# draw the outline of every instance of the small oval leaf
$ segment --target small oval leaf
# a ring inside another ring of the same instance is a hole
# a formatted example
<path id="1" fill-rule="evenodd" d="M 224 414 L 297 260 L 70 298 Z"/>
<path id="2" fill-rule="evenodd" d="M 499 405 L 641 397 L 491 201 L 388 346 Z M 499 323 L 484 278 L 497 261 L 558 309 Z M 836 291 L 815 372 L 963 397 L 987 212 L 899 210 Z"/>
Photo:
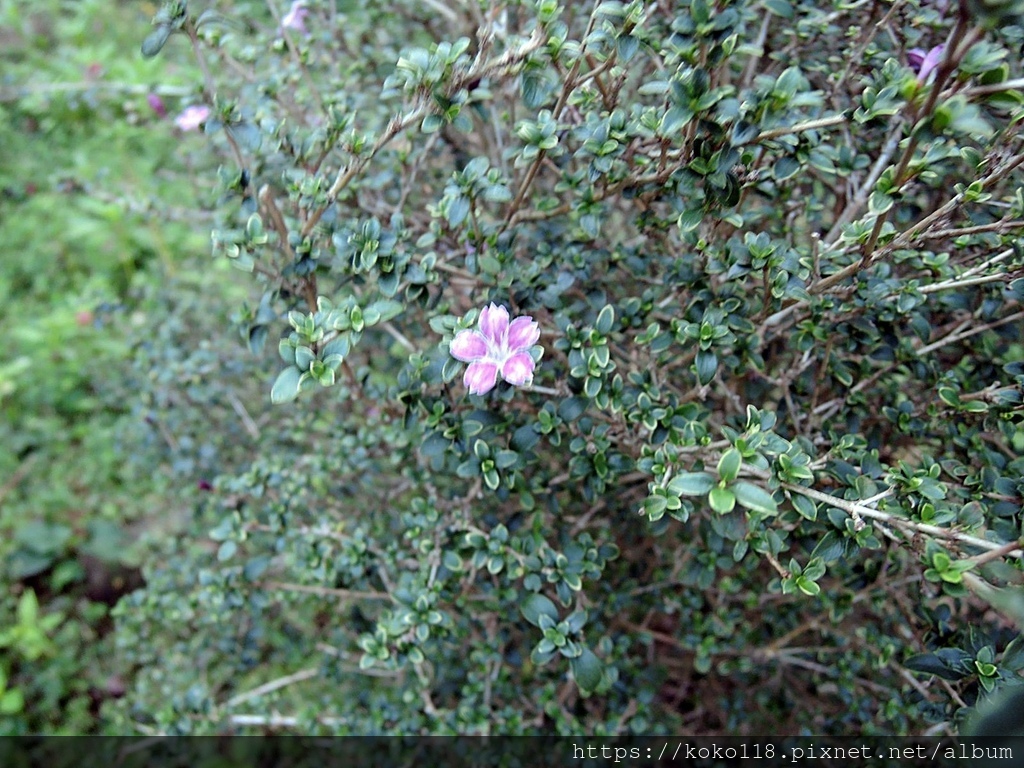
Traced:
<path id="1" fill-rule="evenodd" d="M 277 404 L 287 402 L 296 398 L 299 392 L 302 373 L 297 367 L 291 366 L 281 371 L 272 387 L 271 396 L 272 403 Z"/>
<path id="2" fill-rule="evenodd" d="M 520 609 L 524 617 L 528 621 L 535 626 L 539 626 L 541 616 L 546 616 L 553 620 L 557 620 L 558 616 L 558 611 L 554 603 L 548 598 L 542 594 L 538 593 L 531 593 L 521 603 Z"/>
<path id="3" fill-rule="evenodd" d="M 160 25 L 145 38 L 141 46 L 141 52 L 144 57 L 149 58 L 153 57 L 159 54 L 169 38 L 173 30 L 169 25 Z"/>
<path id="4" fill-rule="evenodd" d="M 579 656 L 571 660 L 570 664 L 575 681 L 581 690 L 587 692 L 593 691 L 600 684 L 603 674 L 604 666 L 598 657 L 588 648 L 584 648 Z"/>
<path id="5" fill-rule="evenodd" d="M 716 484 L 715 478 L 707 472 L 688 472 L 676 476 L 668 483 L 668 490 L 674 494 L 692 496 L 702 496 L 708 493 Z"/>
<path id="6" fill-rule="evenodd" d="M 760 487 L 746 481 L 738 481 L 730 487 L 739 503 L 748 509 L 770 515 L 778 514 L 778 506 L 772 495 Z"/>

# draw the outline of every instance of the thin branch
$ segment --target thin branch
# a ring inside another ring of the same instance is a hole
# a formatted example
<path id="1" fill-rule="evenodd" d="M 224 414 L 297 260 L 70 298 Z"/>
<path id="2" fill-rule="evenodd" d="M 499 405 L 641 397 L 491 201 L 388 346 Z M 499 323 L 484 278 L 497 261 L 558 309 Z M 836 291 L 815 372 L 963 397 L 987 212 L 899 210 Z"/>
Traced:
<path id="1" fill-rule="evenodd" d="M 232 725 L 266 727 L 285 728 L 296 728 L 302 721 L 296 716 L 272 715 L 233 714 L 227 718 Z M 348 718 L 328 717 L 316 717 L 316 722 L 323 726 L 333 727 L 350 724 Z"/>
<path id="2" fill-rule="evenodd" d="M 139 95 L 154 94 L 159 96 L 184 97 L 192 93 L 194 88 L 183 86 L 133 84 L 120 82 L 101 82 L 33 83 L 0 89 L 0 103 L 17 101 L 29 95 L 97 91 L 113 91 L 124 94 Z"/>
<path id="3" fill-rule="evenodd" d="M 905 528 L 937 537 L 957 541 L 963 544 L 988 550 L 1002 550 L 1007 544 L 999 542 L 993 542 L 954 530 L 917 522 L 875 509 L 858 502 L 854 502 L 834 496 L 806 487 L 788 483 L 781 483 L 783 488 L 845 511 L 852 515 L 858 515 L 879 521 L 893 526 Z M 1019 559 L 1024 559 L 1024 551 L 1018 546 L 1004 554 Z"/>
<path id="4" fill-rule="evenodd" d="M 241 420 L 246 430 L 254 440 L 260 439 L 260 431 L 258 426 L 248 412 L 244 405 L 234 393 L 230 392 L 229 397 L 229 401 L 233 409 Z"/>
<path id="5" fill-rule="evenodd" d="M 922 356 L 943 346 L 954 343 L 978 334 L 1020 319 L 1024 319 L 1024 311 L 1021 311 L 996 321 L 972 328 L 963 330 L 958 329 L 945 337 L 936 341 L 917 350 L 918 356 Z M 969 320 L 964 324 L 969 324 Z"/>
<path id="6" fill-rule="evenodd" d="M 918 239 L 922 240 L 943 239 L 987 232 L 994 232 L 1002 234 L 1018 229 L 1024 229 L 1024 220 L 1001 220 L 989 224 L 941 230 L 935 230 L 930 232 L 922 233 Z"/>
<path id="7" fill-rule="evenodd" d="M 278 678 L 249 691 L 236 695 L 227 701 L 224 706 L 230 708 L 242 703 L 299 682 L 310 679 L 318 675 L 320 671 L 320 667 L 314 667 L 301 670 L 292 674 Z"/>
<path id="8" fill-rule="evenodd" d="M 841 233 L 842 227 L 859 214 L 869 197 L 882 173 L 888 165 L 900 142 L 902 135 L 904 120 L 898 119 L 887 139 L 874 165 L 853 199 L 846 206 L 834 223 L 825 237 L 823 247 L 827 248 L 834 244 Z"/>
<path id="9" fill-rule="evenodd" d="M 956 93 L 966 96 L 976 96 L 1003 92 L 1024 87 L 1024 78 L 1017 78 L 994 84 L 975 86 L 961 90 Z M 943 98 L 947 98 L 955 93 L 952 90 L 943 93 Z"/>
<path id="10" fill-rule="evenodd" d="M 994 282 L 1007 281 L 1009 276 L 1005 273 L 999 273 L 995 274 L 958 280 L 950 280 L 920 288 L 920 292 L 926 294 L 937 292 L 950 289 L 957 289 L 966 287 Z"/>
<path id="11" fill-rule="evenodd" d="M 349 599 L 392 600 L 391 596 L 385 592 L 367 591 L 361 591 L 324 587 L 313 585 L 307 585 L 266 581 L 256 586 L 266 590 L 278 590 L 298 592 Z"/>
<path id="12" fill-rule="evenodd" d="M 943 205 L 920 220 L 877 251 L 870 260 L 874 260 L 875 256 L 894 251 L 908 246 L 917 239 L 919 234 L 955 211 L 963 201 L 963 193 L 957 193 Z M 831 275 L 820 280 L 808 287 L 808 292 L 813 295 L 821 294 L 859 271 L 863 261 L 856 261 Z M 999 181 L 1024 163 L 1024 152 L 1006 161 L 980 181 L 982 189 Z M 807 306 L 808 302 L 801 299 L 775 313 L 764 321 L 762 328 L 778 326 L 798 310 Z"/>
<path id="13" fill-rule="evenodd" d="M 757 70 L 757 66 L 764 54 L 764 48 L 767 37 L 770 21 L 773 15 L 770 13 L 764 13 L 762 23 L 757 37 L 752 46 L 754 50 L 741 78 L 741 90 L 745 89 L 749 87 Z"/>
<path id="14" fill-rule="evenodd" d="M 522 181 L 514 198 L 510 204 L 505 216 L 505 220 L 498 233 L 503 233 L 514 221 L 517 212 L 521 206 L 547 154 L 546 150 L 541 149 L 528 169 L 525 177 Z M 578 74 L 584 58 L 584 49 L 573 64 L 571 71 L 565 79 L 565 83 L 554 108 L 551 113 L 555 121 L 559 120 L 570 95 L 582 81 L 577 79 Z M 596 5 L 594 11 L 591 13 L 585 33 L 581 39 L 585 42 L 591 32 L 596 21 Z M 608 61 L 614 61 L 615 55 L 613 52 L 609 57 Z"/>
<path id="15" fill-rule="evenodd" d="M 273 0 L 267 0 L 266 4 L 279 27 L 293 60 L 299 68 L 303 78 L 312 93 L 321 113 L 326 114 L 326 109 L 320 92 L 316 85 L 288 28 L 283 25 L 281 17 Z"/>
<path id="16" fill-rule="evenodd" d="M 783 136 L 842 124 L 848 121 L 847 115 L 835 115 L 827 117 L 814 119 L 788 127 L 782 127 L 766 130 L 760 133 L 753 139 L 746 143 L 751 144 Z"/>
<path id="17" fill-rule="evenodd" d="M 967 558 L 965 562 L 970 562 L 976 567 L 993 560 L 1010 555 L 1016 549 L 1022 546 L 1022 541 L 1020 540 L 1014 542 L 1010 542 L 996 549 L 988 551 L 970 558 Z"/>
<path id="18" fill-rule="evenodd" d="M 415 352 L 417 349 L 413 343 L 399 331 L 394 326 L 391 322 L 385 322 L 381 324 L 381 328 L 390 335 L 405 348 L 408 352 Z"/>

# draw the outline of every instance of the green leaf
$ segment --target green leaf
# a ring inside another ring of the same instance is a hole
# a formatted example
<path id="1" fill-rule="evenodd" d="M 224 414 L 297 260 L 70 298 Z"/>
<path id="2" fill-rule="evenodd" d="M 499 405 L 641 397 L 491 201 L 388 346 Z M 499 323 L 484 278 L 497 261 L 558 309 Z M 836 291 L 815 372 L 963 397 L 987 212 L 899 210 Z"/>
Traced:
<path id="1" fill-rule="evenodd" d="M 786 19 L 792 19 L 794 15 L 794 11 L 791 3 L 786 0 L 765 0 L 764 6 L 772 13 Z"/>
<path id="2" fill-rule="evenodd" d="M 709 503 L 713 510 L 721 514 L 726 514 L 732 511 L 735 506 L 736 498 L 732 491 L 726 488 L 715 487 L 711 490 L 708 496 Z"/>
<path id="3" fill-rule="evenodd" d="M 827 563 L 834 562 L 844 555 L 845 549 L 845 543 L 843 538 L 835 531 L 828 531 L 816 546 L 812 552 L 812 559 L 816 558 L 820 558 L 822 562 Z"/>
<path id="4" fill-rule="evenodd" d="M 631 59 L 639 48 L 640 40 L 633 36 L 629 35 L 617 38 L 617 51 L 620 59 L 625 62 Z"/>
<path id="5" fill-rule="evenodd" d="M 554 603 L 544 595 L 539 593 L 529 593 L 520 605 L 521 612 L 528 622 L 536 626 L 540 626 L 540 621 L 542 616 L 546 616 L 553 621 L 557 621 L 558 617 L 558 611 Z"/>
<path id="6" fill-rule="evenodd" d="M 23 548 L 35 554 L 44 555 L 62 555 L 67 548 L 73 535 L 72 529 L 66 525 L 48 523 L 41 520 L 34 520 L 19 527 L 14 535 L 15 541 Z"/>
<path id="7" fill-rule="evenodd" d="M 902 665 L 909 670 L 934 675 L 947 680 L 958 680 L 966 676 L 965 672 L 950 668 L 943 660 L 933 654 L 918 654 L 907 658 Z"/>
<path id="8" fill-rule="evenodd" d="M 344 358 L 349 354 L 350 348 L 350 335 L 346 333 L 336 337 L 325 345 L 321 351 L 321 356 L 325 361 L 329 358 L 336 356 Z"/>
<path id="9" fill-rule="evenodd" d="M 814 596 L 820 593 L 821 589 L 818 584 L 801 576 L 796 579 L 796 583 L 801 592 L 810 596 Z"/>
<path id="10" fill-rule="evenodd" d="M 316 360 L 316 356 L 312 349 L 306 346 L 301 345 L 296 347 L 294 356 L 295 362 L 295 367 L 302 371 L 309 370 L 311 363 Z"/>
<path id="11" fill-rule="evenodd" d="M 755 140 L 759 134 L 758 126 L 742 120 L 739 120 L 733 128 L 731 142 L 733 146 L 737 146 L 749 143 Z"/>
<path id="12" fill-rule="evenodd" d="M 371 313 L 377 317 L 376 323 L 389 321 L 403 312 L 405 308 L 402 303 L 394 300 L 385 299 L 372 302 L 366 309 L 367 314 Z"/>
<path id="13" fill-rule="evenodd" d="M 710 383 L 714 376 L 718 365 L 718 361 L 715 353 L 707 350 L 701 350 L 697 352 L 695 363 L 698 380 L 702 385 Z"/>
<path id="14" fill-rule="evenodd" d="M 558 407 L 558 415 L 563 421 L 572 422 L 578 419 L 584 411 L 589 401 L 586 398 L 574 397 L 562 401 Z"/>
<path id="15" fill-rule="evenodd" d="M 869 199 L 868 206 L 869 211 L 872 215 L 877 216 L 888 211 L 893 205 L 895 201 L 890 195 L 876 190 L 871 195 Z"/>
<path id="16" fill-rule="evenodd" d="M 256 124 L 245 122 L 240 122 L 227 126 L 228 131 L 244 149 L 250 152 L 254 152 L 258 151 L 262 143 L 262 133 Z"/>
<path id="17" fill-rule="evenodd" d="M 681 231 L 685 232 L 689 232 L 697 229 L 703 221 L 704 213 L 702 209 L 690 209 L 681 213 L 678 219 L 678 225 Z"/>
<path id="18" fill-rule="evenodd" d="M 460 226 L 465 220 L 469 214 L 471 206 L 470 201 L 467 197 L 460 195 L 451 201 L 448 207 L 447 219 L 449 226 L 454 228 Z"/>
<path id="19" fill-rule="evenodd" d="M 444 123 L 443 118 L 438 115 L 432 114 L 426 116 L 421 123 L 421 132 L 427 134 L 434 133 L 440 130 Z"/>
<path id="20" fill-rule="evenodd" d="M 462 559 L 456 552 L 449 550 L 445 552 L 442 562 L 446 569 L 454 573 L 458 573 L 464 571 L 464 564 Z"/>
<path id="21" fill-rule="evenodd" d="M 790 67 L 783 71 L 776 81 L 774 93 L 790 98 L 794 96 L 799 88 L 802 80 L 802 75 L 799 67 Z"/>
<path id="22" fill-rule="evenodd" d="M 708 472 L 691 472 L 678 475 L 671 479 L 667 487 L 670 492 L 677 495 L 702 496 L 711 491 L 717 484 L 716 479 Z"/>
<path id="23" fill-rule="evenodd" d="M 493 202 L 508 202 L 512 200 L 513 196 L 510 190 L 506 187 L 502 185 L 492 185 L 484 189 L 483 198 L 488 201 Z"/>
<path id="24" fill-rule="evenodd" d="M 264 555 L 249 559 L 246 563 L 243 569 L 243 575 L 247 581 L 254 582 L 258 580 L 267 570 L 271 563 L 271 557 Z"/>
<path id="25" fill-rule="evenodd" d="M 530 660 L 536 666 L 542 666 L 551 660 L 558 651 L 552 650 L 545 650 L 539 644 L 531 653 Z M 546 648 L 551 643 L 547 643 L 544 647 Z"/>
<path id="26" fill-rule="evenodd" d="M 574 679 L 581 690 L 587 692 L 594 691 L 603 678 L 604 665 L 596 655 L 588 648 L 584 648 L 581 654 L 576 658 L 571 660 L 570 665 Z"/>
<path id="27" fill-rule="evenodd" d="M 578 610 L 569 615 L 565 620 L 570 632 L 577 633 L 581 631 L 586 624 L 588 616 L 587 610 Z"/>
<path id="28" fill-rule="evenodd" d="M 605 305 L 599 313 L 594 326 L 595 330 L 603 336 L 608 334 L 612 329 L 615 317 L 614 308 L 610 305 Z"/>
<path id="29" fill-rule="evenodd" d="M 0 699 L 0 714 L 9 715 L 13 715 L 21 712 L 24 708 L 24 697 L 23 692 L 19 689 L 15 688 L 4 692 Z"/>
<path id="30" fill-rule="evenodd" d="M 812 558 L 808 563 L 804 570 L 803 575 L 809 579 L 815 581 L 819 579 L 825 574 L 826 570 L 825 564 L 821 558 Z"/>
<path id="31" fill-rule="evenodd" d="M 160 53 L 173 31 L 172 27 L 168 25 L 160 25 L 145 38 L 141 46 L 141 52 L 144 57 L 149 58 L 153 57 Z"/>
<path id="32" fill-rule="evenodd" d="M 468 459 L 456 468 L 456 476 L 467 479 L 476 477 L 480 475 L 480 463 L 475 459 Z"/>
<path id="33" fill-rule="evenodd" d="M 497 452 L 495 456 L 495 464 L 500 469 L 506 469 L 514 465 L 518 460 L 518 454 L 514 451 L 504 449 Z"/>
<path id="34" fill-rule="evenodd" d="M 769 515 L 774 515 L 778 513 L 778 506 L 771 494 L 758 486 L 746 481 L 739 481 L 729 487 L 735 494 L 737 501 L 746 508 Z"/>
<path id="35" fill-rule="evenodd" d="M 793 506 L 802 517 L 812 521 L 816 520 L 817 516 L 817 506 L 812 500 L 805 496 L 797 494 L 794 494 L 791 499 Z"/>
<path id="36" fill-rule="evenodd" d="M 1017 637 L 1008 644 L 1004 650 L 999 665 L 1011 671 L 1016 672 L 1024 668 L 1024 635 Z"/>
<path id="37" fill-rule="evenodd" d="M 772 174 L 776 181 L 783 181 L 796 175 L 800 169 L 800 165 L 798 161 L 793 158 L 788 156 L 784 156 L 777 161 L 773 167 Z"/>
<path id="38" fill-rule="evenodd" d="M 659 495 L 651 495 L 645 499 L 643 507 L 644 514 L 646 514 L 652 523 L 661 519 L 666 511 L 668 504 L 668 500 L 665 496 Z"/>
<path id="39" fill-rule="evenodd" d="M 727 483 L 732 482 L 737 476 L 742 463 L 742 454 L 735 448 L 729 448 L 722 456 L 718 464 L 717 470 L 720 478 Z"/>
<path id="40" fill-rule="evenodd" d="M 271 396 L 272 403 L 277 404 L 285 403 L 298 397 L 302 373 L 296 366 L 291 366 L 281 371 L 272 387 Z"/>
<path id="41" fill-rule="evenodd" d="M 39 603 L 34 590 L 29 589 L 23 593 L 19 601 L 17 609 L 18 623 L 24 626 L 32 626 L 36 624 L 38 617 Z"/>

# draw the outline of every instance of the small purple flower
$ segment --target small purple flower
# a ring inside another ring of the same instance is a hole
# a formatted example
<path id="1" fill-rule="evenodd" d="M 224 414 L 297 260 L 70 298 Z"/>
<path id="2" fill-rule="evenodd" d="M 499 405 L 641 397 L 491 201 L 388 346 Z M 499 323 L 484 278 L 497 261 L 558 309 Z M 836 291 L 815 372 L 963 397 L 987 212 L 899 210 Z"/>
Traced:
<path id="1" fill-rule="evenodd" d="M 210 117 L 210 108 L 204 105 L 193 105 L 184 109 L 174 120 L 176 126 L 183 131 L 189 131 L 196 130 Z"/>
<path id="2" fill-rule="evenodd" d="M 918 48 L 914 48 L 907 52 L 907 59 L 908 63 L 917 74 L 919 83 L 924 83 L 938 66 L 942 59 L 944 51 L 944 45 L 939 44 L 926 52 L 922 49 Z"/>
<path id="3" fill-rule="evenodd" d="M 147 102 L 156 115 L 161 119 L 167 117 L 167 110 L 161 98 L 156 93 L 151 93 L 147 95 Z"/>
<path id="4" fill-rule="evenodd" d="M 287 13 L 282 19 L 281 24 L 283 28 L 297 31 L 303 34 L 308 34 L 305 24 L 305 19 L 309 12 L 303 0 L 295 0 Z"/>
<path id="5" fill-rule="evenodd" d="M 527 385 L 532 382 L 535 363 L 529 351 L 540 339 L 540 326 L 529 316 L 518 317 L 510 322 L 509 311 L 504 307 L 492 303 L 481 311 L 478 330 L 464 330 L 459 332 L 450 344 L 450 352 L 457 360 L 470 363 L 464 375 L 464 383 L 472 394 L 485 394 L 495 386 L 499 372 L 503 380 L 515 386 Z"/>

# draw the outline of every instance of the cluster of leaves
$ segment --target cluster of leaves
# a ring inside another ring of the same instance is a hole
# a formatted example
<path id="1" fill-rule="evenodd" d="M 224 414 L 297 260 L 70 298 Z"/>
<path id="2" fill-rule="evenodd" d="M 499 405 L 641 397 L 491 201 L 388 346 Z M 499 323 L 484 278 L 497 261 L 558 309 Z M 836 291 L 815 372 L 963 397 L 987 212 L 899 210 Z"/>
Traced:
<path id="1" fill-rule="evenodd" d="M 172 277 L 186 253 L 204 253 L 209 236 L 179 218 L 198 204 L 189 178 L 167 172 L 180 168 L 172 128 L 147 102 L 147 94 L 159 92 L 170 107 L 187 74 L 175 76 L 165 62 L 117 54 L 135 50 L 144 15 L 101 0 L 84 0 L 71 6 L 53 0 L 0 2 L 0 146 L 4 147 L 0 176 L 0 387 L 0 733 L 96 731 L 100 701 L 124 694 L 126 673 L 112 652 L 110 608 L 122 593 L 138 585 L 136 533 L 188 496 L 174 482 L 191 472 L 176 472 L 164 451 L 147 451 L 143 445 L 159 431 L 135 398 L 150 371 L 133 374 L 129 360 L 134 341 L 161 337 L 148 321 L 168 318 L 145 298 L 154 272 L 165 271 L 165 285 L 182 285 Z M 217 289 L 218 302 L 232 301 L 230 293 Z"/>
<path id="2" fill-rule="evenodd" d="M 264 372 L 269 396 L 283 405 L 260 426 L 265 437 L 248 469 L 219 477 L 216 498 L 194 521 L 192 542 L 173 541 L 147 568 L 147 587 L 118 606 L 120 650 L 140 668 L 132 696 L 110 716 L 158 732 L 211 732 L 229 726 L 286 726 L 343 733 L 442 733 L 756 731 L 770 712 L 781 729 L 819 733 L 910 731 L 928 720 L 948 724 L 991 691 L 1020 683 L 1022 493 L 1024 489 L 1024 345 L 1022 80 L 1010 52 L 1024 36 L 1015 7 L 842 4 L 689 0 L 674 7 L 610 0 L 591 7 L 544 0 L 480 12 L 476 5 L 424 16 L 417 3 L 370 10 L 353 3 L 308 0 L 303 29 L 284 27 L 258 3 L 236 2 L 232 25 L 176 1 L 156 22 L 163 49 L 180 37 L 201 57 L 209 143 L 223 152 L 214 255 L 253 275 L 259 307 L 240 311 L 236 329 L 255 353 L 276 334 L 285 368 Z M 540 323 L 544 353 L 531 386 L 468 396 L 446 345 L 492 300 Z M 933 73 L 919 77 L 906 51 L 946 44 Z M 909 672 L 882 685 L 873 671 L 901 667 Z"/>

